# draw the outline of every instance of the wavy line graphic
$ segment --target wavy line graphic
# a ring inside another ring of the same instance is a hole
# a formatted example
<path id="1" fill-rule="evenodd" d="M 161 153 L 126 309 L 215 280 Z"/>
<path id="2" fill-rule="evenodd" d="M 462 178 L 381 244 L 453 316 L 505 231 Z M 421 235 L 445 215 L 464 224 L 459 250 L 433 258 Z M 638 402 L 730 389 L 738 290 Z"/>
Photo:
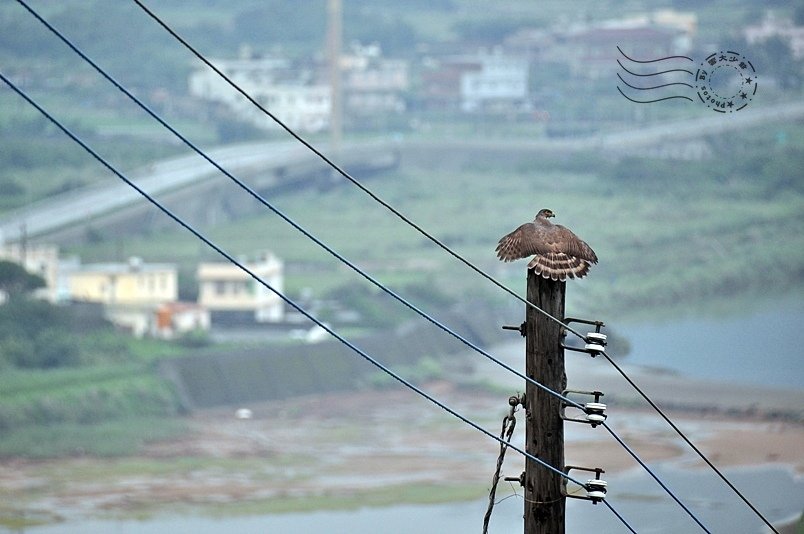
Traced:
<path id="1" fill-rule="evenodd" d="M 640 90 L 648 90 L 671 86 L 676 85 L 682 85 L 688 87 L 691 89 L 693 88 L 693 85 L 682 82 L 677 82 L 669 83 L 661 85 L 649 87 L 638 87 L 630 85 L 627 81 L 622 78 L 618 72 L 617 74 L 618 78 L 629 87 L 633 89 Z"/>
<path id="2" fill-rule="evenodd" d="M 674 82 L 658 85 L 646 87 L 640 87 L 633 85 L 624 79 L 619 72 L 617 78 L 629 88 L 638 91 L 647 91 L 674 86 L 683 86 L 689 89 L 693 89 L 693 85 L 683 82 Z M 633 76 L 640 78 L 655 76 L 676 72 L 680 72 L 684 73 L 691 78 L 694 74 L 690 71 L 685 69 L 669 69 L 653 73 L 641 73 L 633 72 L 624 66 L 618 58 L 617 63 L 624 71 Z M 650 100 L 642 100 L 633 98 L 627 95 L 618 84 L 617 89 L 623 97 L 630 101 L 635 103 L 646 104 L 675 99 L 682 99 L 693 102 L 692 98 L 678 94 Z M 686 56 L 670 56 L 649 60 L 640 60 L 629 57 L 618 45 L 617 49 L 621 55 L 629 61 L 639 64 L 649 64 L 656 63 L 668 60 L 679 59 L 694 60 Z"/>
<path id="3" fill-rule="evenodd" d="M 653 100 L 647 101 L 642 101 L 634 99 L 628 96 L 621 90 L 618 85 L 617 88 L 621 95 L 630 101 L 635 103 L 646 104 L 653 103 L 666 100 L 677 99 L 685 99 L 692 102 L 693 101 L 691 98 L 684 96 L 671 96 Z"/>
<path id="4" fill-rule="evenodd" d="M 634 76 L 643 77 L 655 76 L 657 75 L 664 74 L 672 72 L 684 72 L 690 75 L 693 75 L 693 72 L 685 69 L 671 69 L 654 73 L 648 74 L 642 74 L 633 72 L 628 69 L 621 63 L 619 59 L 616 59 L 617 62 L 623 70 Z"/>
<path id="5" fill-rule="evenodd" d="M 669 56 L 657 59 L 651 60 L 638 60 L 631 58 L 623 52 L 621 48 L 617 46 L 618 51 L 627 59 L 633 62 L 642 64 L 651 63 L 672 59 L 680 58 L 681 59 L 686 59 L 690 61 L 695 61 L 691 58 L 686 56 Z"/>

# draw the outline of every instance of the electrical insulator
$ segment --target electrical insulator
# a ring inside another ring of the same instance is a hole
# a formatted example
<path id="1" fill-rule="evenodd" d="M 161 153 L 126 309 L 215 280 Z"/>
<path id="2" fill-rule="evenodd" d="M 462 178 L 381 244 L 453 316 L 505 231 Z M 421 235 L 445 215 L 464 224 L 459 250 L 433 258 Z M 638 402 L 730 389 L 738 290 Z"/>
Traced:
<path id="1" fill-rule="evenodd" d="M 595 401 L 586 403 L 581 406 L 562 401 L 559 414 L 563 420 L 590 424 L 593 428 L 600 424 L 604 423 L 607 417 L 606 411 L 607 405 L 598 401 L 605 394 L 599 391 L 590 391 L 572 390 L 568 389 L 563 391 L 562 395 L 565 397 L 570 393 L 593 396 Z M 566 415 L 566 408 L 573 408 L 582 410 L 584 413 L 584 418 L 572 417 Z"/>
<path id="2" fill-rule="evenodd" d="M 597 332 L 589 332 L 586 337 L 586 343 L 584 349 L 585 351 L 590 353 L 593 357 L 605 351 L 605 347 L 607 343 L 607 335 Z"/>
<path id="3" fill-rule="evenodd" d="M 587 497 L 595 503 L 605 499 L 607 490 L 607 483 L 605 480 L 595 479 L 588 479 L 585 487 L 587 492 Z"/>
<path id="4" fill-rule="evenodd" d="M 579 352 L 584 352 L 590 354 L 593 358 L 604 352 L 607 342 L 607 336 L 599 331 L 605 324 L 599 321 L 591 321 L 569 317 L 564 319 L 565 324 L 576 322 L 595 326 L 595 331 L 586 333 L 588 334 L 582 339 L 585 343 L 583 347 L 568 345 L 562 342 L 561 347 L 568 350 Z M 563 333 L 566 335 L 566 328 Z"/>
<path id="5" fill-rule="evenodd" d="M 564 467 L 564 473 L 568 475 L 562 482 L 562 495 L 572 498 L 592 501 L 593 505 L 605 499 L 607 491 L 607 482 L 600 479 L 600 475 L 606 471 L 600 468 L 588 468 L 584 467 L 568 465 Z M 567 481 L 571 470 L 580 470 L 595 473 L 595 479 L 588 479 L 586 484 L 582 485 L 586 492 L 586 495 L 579 495 L 574 492 L 567 492 Z"/>
<path id="6" fill-rule="evenodd" d="M 586 419 L 593 427 L 604 422 L 607 416 L 605 412 L 607 407 L 605 403 L 593 402 L 583 404 L 586 415 Z"/>

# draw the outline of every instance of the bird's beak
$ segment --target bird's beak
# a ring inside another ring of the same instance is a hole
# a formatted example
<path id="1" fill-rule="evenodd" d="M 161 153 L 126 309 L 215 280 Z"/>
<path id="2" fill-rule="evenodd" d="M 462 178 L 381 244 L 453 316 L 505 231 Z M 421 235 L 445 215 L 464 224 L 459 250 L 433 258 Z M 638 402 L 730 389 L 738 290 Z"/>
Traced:
<path id="1" fill-rule="evenodd" d="M 548 218 L 555 217 L 555 213 L 553 212 L 551 212 L 549 216 L 548 217 Z"/>

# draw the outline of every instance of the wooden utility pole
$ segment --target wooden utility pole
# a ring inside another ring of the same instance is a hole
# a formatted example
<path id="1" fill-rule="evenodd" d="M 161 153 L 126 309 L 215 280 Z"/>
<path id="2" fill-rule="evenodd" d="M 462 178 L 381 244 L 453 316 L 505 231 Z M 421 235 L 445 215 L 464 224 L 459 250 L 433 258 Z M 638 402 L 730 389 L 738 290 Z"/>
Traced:
<path id="1" fill-rule="evenodd" d="M 526 375 L 554 391 L 561 392 L 566 389 L 564 351 L 561 345 L 561 326 L 528 305 L 526 309 Z M 561 400 L 528 382 L 526 388 L 526 451 L 559 470 L 564 468 L 564 444 L 563 421 L 560 416 Z M 531 461 L 527 461 L 524 476 L 525 501 L 524 534 L 565 534 L 565 499 L 561 492 L 562 477 Z M 546 279 L 528 269 L 527 286 L 527 300 L 557 319 L 564 319 L 566 282 Z"/>

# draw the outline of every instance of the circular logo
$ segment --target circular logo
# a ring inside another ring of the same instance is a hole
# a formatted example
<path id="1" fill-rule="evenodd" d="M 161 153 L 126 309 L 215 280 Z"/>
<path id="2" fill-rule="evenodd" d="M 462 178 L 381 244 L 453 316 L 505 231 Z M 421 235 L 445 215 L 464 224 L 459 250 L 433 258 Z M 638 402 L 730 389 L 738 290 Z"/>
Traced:
<path id="1" fill-rule="evenodd" d="M 695 75 L 695 87 L 699 98 L 706 106 L 715 111 L 723 113 L 738 111 L 746 107 L 751 101 L 757 90 L 758 85 L 756 72 L 751 62 L 746 58 L 738 53 L 730 51 L 723 51 L 709 55 L 701 64 Z"/>

